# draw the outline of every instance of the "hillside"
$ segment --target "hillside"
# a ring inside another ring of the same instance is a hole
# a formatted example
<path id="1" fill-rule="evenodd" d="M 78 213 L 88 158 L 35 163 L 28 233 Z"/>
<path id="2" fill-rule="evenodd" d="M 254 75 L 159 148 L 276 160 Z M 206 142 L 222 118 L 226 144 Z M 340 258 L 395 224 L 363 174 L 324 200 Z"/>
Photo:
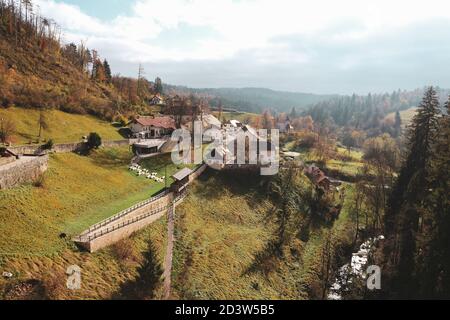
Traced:
<path id="1" fill-rule="evenodd" d="M 14 277 L 10 280 L 0 278 L 0 297 L 8 299 L 17 299 L 26 298 L 14 294 L 14 287 L 32 283 L 40 290 L 35 298 L 68 299 L 107 299 L 117 296 L 122 297 L 121 290 L 127 285 L 128 289 L 138 274 L 137 269 L 144 259 L 144 254 L 151 242 L 159 261 L 163 260 L 165 237 L 165 223 L 164 219 L 148 227 L 132 237 L 95 255 L 85 253 L 76 248 L 70 238 L 89 226 L 130 206 L 147 198 L 163 186 L 128 172 L 127 167 L 131 156 L 127 149 L 102 149 L 87 157 L 83 157 L 73 154 L 64 154 L 52 155 L 41 187 L 30 184 L 9 190 L 2 190 L 0 196 L 0 268 L 13 273 Z M 83 290 L 71 291 L 65 288 L 65 269 L 72 264 L 78 264 L 83 270 Z"/>
<path id="2" fill-rule="evenodd" d="M 0 0 L 0 107 L 15 106 L 26 108 L 47 108 L 82 114 L 90 114 L 110 121 L 120 115 L 132 115 L 138 112 L 144 112 L 148 101 L 153 95 L 153 85 L 143 77 L 137 79 L 114 76 L 109 64 L 96 50 L 87 48 L 83 43 L 61 43 L 60 28 L 53 20 L 34 14 L 31 20 L 31 12 L 39 12 L 33 4 L 28 3 L 25 11 L 23 2 L 10 2 Z"/>
<path id="3" fill-rule="evenodd" d="M 41 140 L 47 140 L 51 139 L 56 143 L 61 143 L 76 142 L 80 141 L 83 136 L 87 136 L 91 132 L 96 132 L 105 140 L 113 140 L 124 139 L 119 133 L 119 129 L 114 127 L 112 124 L 89 115 L 78 115 L 50 109 L 44 112 L 48 128 L 42 131 Z M 31 142 L 35 143 L 38 138 L 39 128 L 38 122 L 40 115 L 39 109 L 30 109 L 12 107 L 4 109 L 0 109 L 0 118 L 8 119 L 14 123 L 15 128 L 14 133 L 10 140 L 14 144 L 23 144 Z"/>
<path id="4" fill-rule="evenodd" d="M 318 299 L 321 295 L 322 280 L 321 259 L 328 232 L 333 236 L 333 250 L 341 250 L 349 244 L 350 222 L 345 208 L 340 218 L 332 227 L 321 225 L 311 226 L 309 230 L 309 239 L 302 241 L 297 234 L 283 250 L 283 257 L 264 256 L 276 229 L 276 224 L 270 217 L 273 213 L 275 204 L 266 194 L 262 179 L 251 179 L 245 175 L 225 174 L 211 171 L 194 184 L 186 201 L 177 208 L 176 235 L 177 239 L 174 260 L 174 298 L 180 299 Z M 331 264 L 335 267 L 341 262 L 335 259 Z M 305 186 L 310 185 L 306 179 L 300 183 Z"/>
<path id="5" fill-rule="evenodd" d="M 262 88 L 191 88 L 180 86 L 165 85 L 165 91 L 169 93 L 194 94 L 210 98 L 210 103 L 212 107 L 217 107 L 220 101 L 227 108 L 233 109 L 241 111 L 260 113 L 266 109 L 271 109 L 280 112 L 290 112 L 294 107 L 299 110 L 303 109 L 309 105 L 332 98 L 334 95 L 319 95 L 307 93 L 291 92 L 278 91 Z"/>
<path id="6" fill-rule="evenodd" d="M 44 51 L 28 42 L 15 46 L 0 26 L 0 105 L 7 106 L 14 105 L 26 108 L 40 108 L 44 107 L 58 109 L 75 113 L 88 113 L 111 119 L 113 115 L 112 110 L 114 91 L 111 87 L 90 80 L 88 76 L 77 68 L 57 51 L 48 49 Z"/>

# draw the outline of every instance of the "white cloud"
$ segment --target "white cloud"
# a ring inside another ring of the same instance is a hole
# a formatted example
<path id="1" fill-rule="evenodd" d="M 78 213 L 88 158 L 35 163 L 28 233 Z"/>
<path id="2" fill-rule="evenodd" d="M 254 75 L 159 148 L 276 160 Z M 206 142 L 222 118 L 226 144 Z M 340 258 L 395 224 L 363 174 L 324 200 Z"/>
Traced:
<path id="1" fill-rule="evenodd" d="M 244 56 L 249 57 L 262 66 L 270 64 L 287 64 L 304 65 L 318 61 L 313 60 L 324 55 L 317 50 L 330 47 L 339 48 L 340 44 L 358 48 L 365 43 L 382 35 L 392 34 L 428 21 L 450 21 L 450 5 L 448 0 L 427 0 L 426 2 L 413 0 L 379 0 L 375 1 L 351 0 L 276 0 L 136 0 L 129 16 L 121 15 L 110 21 L 103 21 L 88 15 L 75 6 L 49 0 L 36 0 L 45 16 L 50 16 L 64 28 L 67 41 L 88 40 L 88 46 L 98 49 L 100 53 L 119 64 L 132 62 L 159 63 L 190 61 L 228 61 Z M 363 52 L 353 53 L 344 50 L 336 52 L 334 61 L 336 70 L 350 70 L 359 66 L 364 62 Z M 191 27 L 200 27 L 212 33 L 194 36 L 186 34 L 189 45 L 184 41 L 166 47 L 159 37 L 163 33 L 176 32 Z M 276 40 L 285 37 L 291 39 L 291 44 L 297 41 L 303 41 L 293 50 L 290 46 Z"/>

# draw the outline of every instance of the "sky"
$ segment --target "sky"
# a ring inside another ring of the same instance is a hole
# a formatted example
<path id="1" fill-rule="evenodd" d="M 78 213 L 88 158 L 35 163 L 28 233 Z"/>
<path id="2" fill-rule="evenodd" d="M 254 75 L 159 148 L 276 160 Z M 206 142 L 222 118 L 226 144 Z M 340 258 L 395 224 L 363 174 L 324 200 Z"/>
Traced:
<path id="1" fill-rule="evenodd" d="M 83 41 L 110 62 L 114 73 L 137 77 L 139 63 L 144 66 L 147 78 L 151 80 L 158 76 L 167 83 L 192 87 L 263 87 L 279 90 L 328 94 L 374 93 L 389 92 L 398 89 L 411 89 L 431 85 L 450 88 L 450 0 L 408 0 L 307 0 L 38 0 L 34 0 L 42 14 L 53 19 L 64 29 L 64 41 L 79 43 Z"/>

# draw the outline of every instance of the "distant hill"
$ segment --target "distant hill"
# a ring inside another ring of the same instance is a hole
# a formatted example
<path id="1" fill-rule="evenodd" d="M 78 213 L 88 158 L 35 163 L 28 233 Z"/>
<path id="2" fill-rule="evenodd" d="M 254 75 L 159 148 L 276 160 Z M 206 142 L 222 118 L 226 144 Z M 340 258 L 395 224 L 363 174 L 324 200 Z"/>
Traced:
<path id="1" fill-rule="evenodd" d="M 211 107 L 217 107 L 219 103 L 222 103 L 223 107 L 240 111 L 253 112 L 259 113 L 266 109 L 271 109 L 280 112 L 290 112 L 294 106 L 298 110 L 304 109 L 309 105 L 313 104 L 336 97 L 336 95 L 319 95 L 307 93 L 279 91 L 261 88 L 191 88 L 180 86 L 165 85 L 165 92 L 171 94 L 176 93 L 186 95 L 193 94 L 203 96 L 209 98 Z"/>

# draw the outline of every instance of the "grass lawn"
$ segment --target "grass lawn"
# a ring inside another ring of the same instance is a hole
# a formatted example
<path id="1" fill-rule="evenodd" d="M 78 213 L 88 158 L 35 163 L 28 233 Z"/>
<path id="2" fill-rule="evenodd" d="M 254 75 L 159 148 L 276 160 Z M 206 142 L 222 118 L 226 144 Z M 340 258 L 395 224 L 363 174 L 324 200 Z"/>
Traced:
<path id="1" fill-rule="evenodd" d="M 13 284 L 32 279 L 40 282 L 46 289 L 51 299 L 109 299 L 120 291 L 123 284 L 137 278 L 137 269 L 150 242 L 154 245 L 158 262 L 162 265 L 167 239 L 166 220 L 162 219 L 145 228 L 126 240 L 93 254 L 80 251 L 71 240 L 72 236 L 94 223 L 151 196 L 160 186 L 153 185 L 151 181 L 133 175 L 127 169 L 128 160 L 131 156 L 125 147 L 115 149 L 101 149 L 86 157 L 70 153 L 51 156 L 43 187 L 36 187 L 30 184 L 8 190 L 0 190 L 0 270 L 14 273 L 13 279 L 0 278 L 0 300 L 8 292 L 8 288 Z M 67 267 L 75 264 L 82 268 L 82 289 L 77 291 L 67 290 L 65 286 Z M 61 238 L 61 233 L 67 233 L 67 237 Z"/>
<path id="2" fill-rule="evenodd" d="M 9 190 L 0 190 L 0 253 L 7 254 L 35 254 L 44 255 L 57 252 L 67 245 L 67 240 L 58 238 L 61 233 L 67 233 L 69 237 L 81 231 L 91 224 L 108 217 L 133 204 L 149 197 L 154 193 L 155 188 L 150 181 L 133 176 L 126 168 L 125 164 L 119 162 L 115 164 L 110 163 L 102 164 L 98 159 L 104 159 L 109 151 L 100 150 L 90 157 L 83 157 L 71 153 L 52 155 L 49 164 L 49 169 L 46 173 L 43 187 L 38 188 L 30 184 Z M 121 154 L 127 151 L 116 151 Z"/>
<path id="3" fill-rule="evenodd" d="M 400 114 L 402 121 L 402 125 L 405 129 L 412 121 L 414 116 L 415 116 L 417 109 L 418 108 L 414 107 L 400 112 Z M 387 117 L 393 121 L 395 120 L 395 113 L 392 113 L 387 116 Z"/>
<path id="4" fill-rule="evenodd" d="M 363 163 L 362 162 L 350 161 L 346 161 L 334 160 L 335 159 L 327 161 L 327 168 L 333 170 L 337 170 L 348 176 L 355 176 L 357 175 L 359 170 L 363 167 Z"/>
<path id="5" fill-rule="evenodd" d="M 49 126 L 42 134 L 42 139 L 52 139 L 56 143 L 60 143 L 77 142 L 81 140 L 82 136 L 86 136 L 91 132 L 96 132 L 105 140 L 118 140 L 123 139 L 116 128 L 109 123 L 88 115 L 81 115 L 71 114 L 56 110 L 49 110 L 44 112 Z M 10 119 L 15 124 L 16 130 L 12 140 L 13 144 L 25 144 L 30 142 L 35 143 L 38 138 L 39 128 L 38 123 L 39 115 L 39 111 L 35 109 L 29 109 L 12 107 L 5 109 L 0 107 L 0 118 Z"/>
<path id="6" fill-rule="evenodd" d="M 171 176 L 182 169 L 187 167 L 193 170 L 198 166 L 194 164 L 180 165 L 175 165 L 171 158 L 171 154 L 163 154 L 147 159 L 146 159 L 141 162 L 141 166 L 147 169 L 151 172 L 157 172 L 158 177 L 167 176 L 167 185 L 170 186 L 174 181 Z M 162 183 L 160 187 L 164 187 L 164 183 Z"/>
<path id="7" fill-rule="evenodd" d="M 259 117 L 260 115 L 252 113 L 238 112 L 223 112 L 221 121 L 225 122 L 231 120 L 237 120 L 243 123 L 251 122 L 255 117 Z M 218 117 L 219 113 L 217 112 L 212 113 L 217 117 Z"/>

